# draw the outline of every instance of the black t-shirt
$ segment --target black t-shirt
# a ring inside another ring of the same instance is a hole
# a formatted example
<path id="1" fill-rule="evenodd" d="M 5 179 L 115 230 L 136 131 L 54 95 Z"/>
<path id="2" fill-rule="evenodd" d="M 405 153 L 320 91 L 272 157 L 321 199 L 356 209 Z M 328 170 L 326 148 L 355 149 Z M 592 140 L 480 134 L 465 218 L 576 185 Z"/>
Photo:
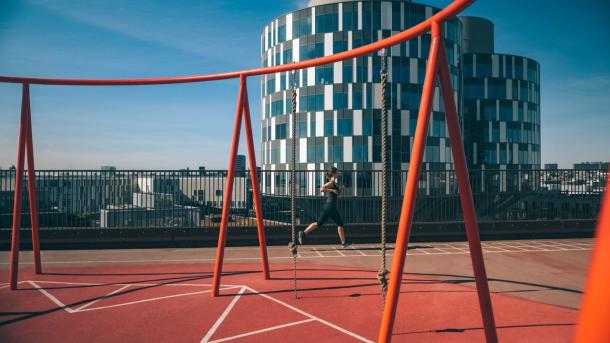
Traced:
<path id="1" fill-rule="evenodd" d="M 337 202 L 338 194 L 335 193 L 330 191 L 326 191 L 326 205 L 329 205 L 336 206 Z M 330 188 L 335 190 L 335 191 L 339 192 L 339 188 L 337 184 L 335 183 L 334 182 Z"/>

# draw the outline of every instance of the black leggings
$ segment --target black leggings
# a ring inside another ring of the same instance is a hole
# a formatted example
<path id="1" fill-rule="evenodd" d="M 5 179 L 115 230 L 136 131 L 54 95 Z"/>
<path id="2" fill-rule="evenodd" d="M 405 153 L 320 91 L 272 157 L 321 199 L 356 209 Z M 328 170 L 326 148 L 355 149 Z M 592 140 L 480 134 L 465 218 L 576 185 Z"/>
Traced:
<path id="1" fill-rule="evenodd" d="M 325 204 L 322 209 L 322 212 L 316 222 L 318 226 L 322 226 L 326 222 L 329 217 L 339 226 L 344 226 L 344 224 L 340 215 L 336 207 L 337 206 Z"/>

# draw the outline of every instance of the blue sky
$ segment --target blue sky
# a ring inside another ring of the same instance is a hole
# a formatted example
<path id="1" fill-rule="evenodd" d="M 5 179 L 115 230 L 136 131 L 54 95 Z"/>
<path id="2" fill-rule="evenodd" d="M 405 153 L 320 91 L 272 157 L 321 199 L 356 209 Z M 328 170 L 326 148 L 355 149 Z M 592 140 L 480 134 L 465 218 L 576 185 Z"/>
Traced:
<path id="1" fill-rule="evenodd" d="M 272 18 L 302 6 L 307 1 L 218 1 L 20 0 L 0 0 L 0 74 L 56 77 L 121 78 L 187 75 L 255 67 L 260 65 L 260 30 Z M 226 168 L 236 100 L 237 82 L 233 80 L 216 83 L 133 87 L 78 87 L 32 86 L 33 127 L 37 168 L 96 168 L 107 163 L 125 169 L 183 168 L 204 165 L 210 168 Z M 496 51 L 532 57 L 541 63 L 542 81 L 542 162 L 559 162 L 562 167 L 571 167 L 572 162 L 610 159 L 610 52 L 607 35 L 610 30 L 610 3 L 604 0 L 554 1 L 550 9 L 544 8 L 552 2 L 519 0 L 507 1 L 479 0 L 464 14 L 487 17 L 496 23 Z M 0 167 L 6 168 L 14 164 L 20 104 L 20 88 L 15 85 L 0 84 Z M 259 141 L 260 93 L 258 77 L 248 81 L 256 141 Z M 422 2 L 441 7 L 449 4 L 450 0 L 427 0 Z"/>

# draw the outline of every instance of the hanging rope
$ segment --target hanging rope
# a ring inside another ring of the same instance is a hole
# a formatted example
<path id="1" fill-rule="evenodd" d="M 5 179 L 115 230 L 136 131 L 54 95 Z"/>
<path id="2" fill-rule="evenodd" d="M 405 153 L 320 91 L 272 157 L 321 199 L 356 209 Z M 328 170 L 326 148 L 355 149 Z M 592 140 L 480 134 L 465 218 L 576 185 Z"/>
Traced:
<path id="1" fill-rule="evenodd" d="M 382 204 L 381 215 L 381 254 L 382 258 L 381 265 L 378 275 L 378 279 L 380 283 L 382 296 L 385 304 L 385 298 L 387 291 L 388 281 L 386 276 L 389 272 L 386 268 L 386 234 L 387 212 L 388 171 L 387 160 L 388 150 L 387 143 L 388 127 L 386 89 L 387 79 L 386 56 L 386 48 L 379 51 L 381 62 L 381 66 L 380 71 L 381 75 L 381 126 L 382 172 L 382 193 L 381 200 Z"/>
<path id="2" fill-rule="evenodd" d="M 296 227 L 296 138 L 296 130 L 297 94 L 296 89 L 297 85 L 295 72 L 293 69 L 292 74 L 291 96 L 292 108 L 292 120 L 291 124 L 292 146 L 290 186 L 291 206 L 291 230 L 292 240 L 289 247 L 293 257 L 294 283 L 294 291 L 295 299 L 298 299 L 297 286 L 297 259 L 298 251 Z"/>

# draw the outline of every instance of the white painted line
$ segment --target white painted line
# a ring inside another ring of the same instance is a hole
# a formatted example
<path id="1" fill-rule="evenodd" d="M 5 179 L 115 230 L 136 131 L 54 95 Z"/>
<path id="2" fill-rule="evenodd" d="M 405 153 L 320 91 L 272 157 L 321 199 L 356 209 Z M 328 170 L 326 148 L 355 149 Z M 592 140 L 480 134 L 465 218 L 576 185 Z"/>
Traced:
<path id="1" fill-rule="evenodd" d="M 202 338 L 201 343 L 207 343 L 216 331 L 220 325 L 226 318 L 230 312 L 247 288 L 246 286 L 242 286 L 240 290 L 236 296 L 232 300 L 225 309 L 224 311 L 214 324 L 208 331 L 206 335 Z"/>
<path id="2" fill-rule="evenodd" d="M 28 281 L 31 285 L 37 289 L 54 303 L 65 310 L 67 312 L 71 314 L 76 312 L 68 306 L 64 304 L 55 297 L 49 293 L 41 287 L 35 282 L 31 281 Z"/>
<path id="3" fill-rule="evenodd" d="M 310 322 L 314 321 L 316 320 L 311 318 L 309 319 L 303 320 L 289 323 L 275 326 L 264 329 L 249 332 L 225 338 L 219 339 L 213 341 L 209 341 L 209 343 L 218 343 L 236 339 L 253 335 L 266 332 L 293 326 Z"/>
<path id="4" fill-rule="evenodd" d="M 321 253 L 317 248 L 313 248 L 312 251 L 315 251 L 318 255 L 320 257 L 324 257 L 322 253 L 321 255 Z"/>
<path id="5" fill-rule="evenodd" d="M 448 243 L 446 244 L 453 246 L 451 247 L 460 248 L 468 248 L 469 245 L 466 243 Z"/>
<path id="6" fill-rule="evenodd" d="M 58 281 L 36 280 L 32 280 L 33 282 L 40 283 L 62 284 L 69 285 L 75 285 L 98 286 L 114 285 L 119 286 L 125 285 L 134 286 L 191 286 L 195 287 L 208 286 L 212 286 L 212 284 L 206 284 L 184 283 L 137 283 L 137 281 L 134 283 L 94 283 L 72 282 Z M 234 288 L 243 286 L 241 285 L 222 284 L 223 287 L 232 287 Z"/>
<path id="7" fill-rule="evenodd" d="M 561 246 L 574 246 L 578 244 L 573 243 L 571 244 L 562 242 L 558 242 L 557 244 L 556 242 L 556 245 Z"/>
<path id="8" fill-rule="evenodd" d="M 2 289 L 10 287 L 10 283 L 3 283 L 1 287 L 0 285 L 0 289 Z M 22 283 L 27 281 L 18 281 L 17 284 L 18 286 L 21 282 Z"/>
<path id="9" fill-rule="evenodd" d="M 347 256 L 340 251 L 340 250 L 335 247 L 334 246 L 334 250 L 339 253 L 339 255 L 344 257 Z"/>
<path id="10" fill-rule="evenodd" d="M 79 307 L 75 309 L 75 312 L 77 312 L 91 306 L 92 305 L 98 302 L 103 299 L 107 298 L 131 286 L 129 285 L 125 285 L 107 294 Z"/>
<path id="11" fill-rule="evenodd" d="M 87 308 L 77 312 L 82 312 L 99 310 L 119 307 L 136 304 L 154 301 L 173 298 L 192 295 L 203 294 L 211 292 L 211 290 L 204 290 L 206 291 L 201 291 L 185 293 L 178 294 L 166 296 L 157 297 L 134 301 L 117 304 L 112 305 L 89 308 Z M 234 287 L 221 288 L 220 290 L 227 290 L 231 289 L 238 288 L 238 286 Z"/>
<path id="12" fill-rule="evenodd" d="M 101 264 L 105 263 L 110 264 L 117 263 L 137 263 L 172 262 L 214 262 L 215 258 L 201 258 L 199 259 L 172 259 L 152 260 L 148 259 L 142 260 L 97 260 L 75 261 L 45 261 L 44 264 Z M 322 256 L 307 256 L 309 257 L 300 256 L 304 259 L 331 258 L 353 257 L 355 255 L 335 255 L 324 255 Z M 526 252 L 534 252 L 563 251 L 561 250 L 552 250 L 540 248 L 528 247 L 530 250 L 514 251 L 506 251 L 507 253 Z M 241 257 L 237 258 L 225 258 L 225 261 L 239 261 L 260 260 L 260 257 Z M 280 256 L 276 257 L 269 257 L 269 260 L 281 260 L 292 259 L 292 256 Z M 592 247 L 581 247 L 583 248 L 563 249 L 567 251 L 579 251 L 592 250 Z M 431 253 L 424 250 L 426 249 L 417 249 L 423 253 L 413 255 L 438 255 L 438 253 Z M 463 251 L 455 254 L 469 253 L 468 249 L 455 248 Z M 366 257 L 377 257 L 381 254 L 365 254 Z M 25 262 L 21 264 L 28 265 L 34 264 L 31 262 Z M 8 262 L 0 262 L 0 265 L 8 265 Z M 512 247 L 516 249 L 525 249 L 523 248 Z M 409 252 L 416 251 L 410 248 Z"/>
<path id="13" fill-rule="evenodd" d="M 506 243 L 502 243 L 498 242 L 497 244 L 502 246 L 508 249 L 516 249 L 520 251 L 525 251 L 526 249 L 521 247 L 517 247 L 512 245 L 510 245 Z"/>
<path id="14" fill-rule="evenodd" d="M 286 307 L 296 312 L 315 320 L 332 328 L 341 332 L 357 339 L 363 342 L 374 343 L 374 342 L 359 335 L 336 325 L 313 315 L 297 308 L 293 306 L 278 299 L 272 297 L 266 294 L 261 293 L 255 290 L 248 286 L 243 286 L 252 292 L 257 294 L 263 297 L 273 301 Z"/>
<path id="15" fill-rule="evenodd" d="M 362 256 L 368 256 L 360 250 L 359 249 L 351 248 L 351 250 L 353 250 L 357 252 Z"/>
<path id="16" fill-rule="evenodd" d="M 22 281 L 29 283 L 57 305 L 65 310 L 69 313 L 73 313 L 91 311 L 117 307 L 141 303 L 184 296 L 207 293 L 211 292 L 211 290 L 199 291 L 159 297 L 146 299 L 135 301 L 112 305 L 91 308 L 90 305 L 130 286 L 142 286 L 142 284 L 124 284 L 125 287 L 116 290 L 105 296 L 99 298 L 77 309 L 72 309 L 48 292 L 37 283 L 38 281 Z M 76 283 L 70 282 L 47 281 L 40 281 L 42 283 L 68 284 L 75 285 L 82 285 L 93 286 L 106 285 L 104 284 Z M 228 290 L 238 288 L 243 286 L 225 286 L 219 290 Z M 153 286 L 159 284 L 148 284 Z"/>

